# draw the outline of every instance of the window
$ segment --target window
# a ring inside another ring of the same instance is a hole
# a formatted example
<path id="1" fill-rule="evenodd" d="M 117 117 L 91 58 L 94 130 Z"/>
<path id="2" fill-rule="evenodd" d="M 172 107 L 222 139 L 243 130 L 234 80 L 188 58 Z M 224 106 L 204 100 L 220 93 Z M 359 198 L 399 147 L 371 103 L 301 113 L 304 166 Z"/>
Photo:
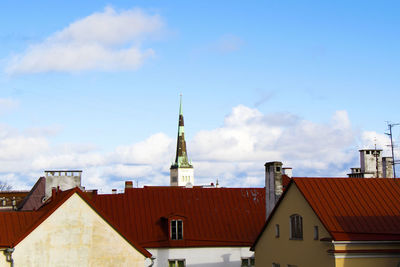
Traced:
<path id="1" fill-rule="evenodd" d="M 300 215 L 296 214 L 290 216 L 290 239 L 301 240 L 303 239 L 303 233 L 302 218 Z"/>
<path id="2" fill-rule="evenodd" d="M 280 172 L 281 171 L 279 166 L 276 167 L 276 172 Z"/>
<path id="3" fill-rule="evenodd" d="M 297 265 L 288 264 L 287 267 L 297 267 Z"/>
<path id="4" fill-rule="evenodd" d="M 272 263 L 272 267 L 280 267 L 280 264 L 278 263 Z"/>
<path id="5" fill-rule="evenodd" d="M 169 266 L 170 267 L 185 267 L 185 260 L 168 260 Z"/>
<path id="6" fill-rule="evenodd" d="M 318 240 L 319 239 L 319 235 L 318 226 L 314 226 L 314 240 Z"/>
<path id="7" fill-rule="evenodd" d="M 255 258 L 242 258 L 241 267 L 245 266 L 248 267 L 254 267 L 255 265 Z"/>
<path id="8" fill-rule="evenodd" d="M 171 226 L 171 233 L 170 231 L 171 239 L 174 240 L 182 240 L 183 238 L 183 221 L 181 220 L 171 220 L 170 224 Z"/>
<path id="9" fill-rule="evenodd" d="M 277 237 L 277 239 L 280 235 L 280 233 L 279 224 L 276 224 L 275 227 L 275 237 Z"/>

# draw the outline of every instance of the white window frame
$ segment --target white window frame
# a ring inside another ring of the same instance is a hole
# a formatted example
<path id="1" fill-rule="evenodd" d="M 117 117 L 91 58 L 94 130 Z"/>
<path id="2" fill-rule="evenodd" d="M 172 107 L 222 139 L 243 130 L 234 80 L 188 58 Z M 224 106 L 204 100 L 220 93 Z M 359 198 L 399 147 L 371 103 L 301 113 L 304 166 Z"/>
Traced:
<path id="1" fill-rule="evenodd" d="M 170 222 L 170 239 L 173 240 L 183 240 L 183 220 L 179 219 L 171 219 Z M 173 233 L 173 228 L 175 228 L 175 233 Z M 179 226 L 180 224 L 180 228 Z"/>

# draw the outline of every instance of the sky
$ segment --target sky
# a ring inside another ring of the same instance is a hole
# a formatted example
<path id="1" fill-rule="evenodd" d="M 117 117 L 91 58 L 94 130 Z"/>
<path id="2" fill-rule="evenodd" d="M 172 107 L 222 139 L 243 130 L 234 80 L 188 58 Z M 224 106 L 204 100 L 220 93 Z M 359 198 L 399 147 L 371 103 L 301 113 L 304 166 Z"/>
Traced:
<path id="1" fill-rule="evenodd" d="M 264 162 L 281 160 L 284 166 L 293 168 L 293 176 L 345 177 L 351 167 L 359 167 L 358 149 L 378 147 L 388 156 L 387 122 L 400 123 L 398 103 L 400 78 L 400 2 L 396 1 L 67 1 L 0 1 L 0 179 L 20 190 L 29 189 L 46 170 L 78 169 L 83 171 L 82 184 L 88 189 L 96 188 L 105 193 L 114 188 L 122 189 L 125 180 L 132 180 L 139 185 L 169 185 L 169 168 L 175 156 L 179 105 L 179 95 L 183 94 L 183 107 L 188 154 L 195 168 L 195 185 L 209 184 L 218 180 L 222 187 L 264 187 Z M 395 126 L 392 131 L 395 144 L 400 138 L 400 126 Z"/>

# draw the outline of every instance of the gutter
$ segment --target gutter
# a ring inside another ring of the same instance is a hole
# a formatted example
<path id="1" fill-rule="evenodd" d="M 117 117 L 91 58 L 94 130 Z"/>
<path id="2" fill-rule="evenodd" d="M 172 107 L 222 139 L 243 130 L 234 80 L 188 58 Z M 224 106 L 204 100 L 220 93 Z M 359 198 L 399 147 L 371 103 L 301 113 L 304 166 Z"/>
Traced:
<path id="1" fill-rule="evenodd" d="M 6 261 L 9 262 L 11 267 L 14 267 L 14 259 L 12 257 L 12 253 L 14 252 L 15 248 L 6 248 L 2 250 L 4 251 L 3 252 L 6 257 Z"/>

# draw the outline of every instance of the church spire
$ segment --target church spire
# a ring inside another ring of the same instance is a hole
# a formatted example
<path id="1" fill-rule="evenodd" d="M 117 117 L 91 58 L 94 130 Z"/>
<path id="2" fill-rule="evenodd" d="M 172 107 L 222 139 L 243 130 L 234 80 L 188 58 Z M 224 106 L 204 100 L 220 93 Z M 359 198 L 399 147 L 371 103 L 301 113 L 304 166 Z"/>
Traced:
<path id="1" fill-rule="evenodd" d="M 195 183 L 194 182 L 193 167 L 191 163 L 189 163 L 187 155 L 186 143 L 185 139 L 184 130 L 184 121 L 182 107 L 182 94 L 180 95 L 179 118 L 177 144 L 176 154 L 175 161 L 171 166 L 170 170 L 171 174 L 171 185 L 178 186 L 182 186 Z"/>
<path id="2" fill-rule="evenodd" d="M 184 120 L 182 108 L 182 93 L 180 96 L 179 118 L 178 130 L 177 143 L 176 157 L 173 166 L 177 167 L 190 168 L 192 167 L 188 160 L 187 153 L 185 137 L 184 132 Z"/>

